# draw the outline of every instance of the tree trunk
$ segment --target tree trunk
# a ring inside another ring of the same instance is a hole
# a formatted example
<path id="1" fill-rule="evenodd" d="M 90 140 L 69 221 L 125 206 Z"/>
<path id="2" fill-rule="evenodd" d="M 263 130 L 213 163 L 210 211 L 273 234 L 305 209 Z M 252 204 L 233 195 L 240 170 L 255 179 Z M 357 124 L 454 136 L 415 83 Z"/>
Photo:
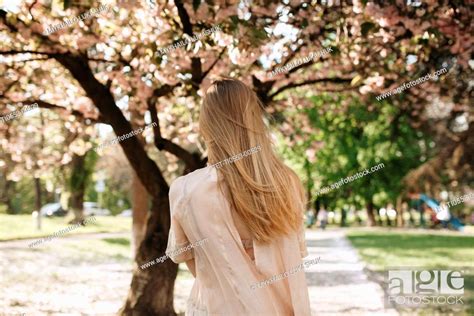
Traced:
<path id="1" fill-rule="evenodd" d="M 83 204 L 84 197 L 83 193 L 75 191 L 76 192 L 71 192 L 70 205 L 74 216 L 73 220 L 71 220 L 70 224 L 81 223 L 82 223 L 84 219 Z"/>
<path id="2" fill-rule="evenodd" d="M 346 207 L 342 207 L 341 210 L 341 216 L 340 227 L 345 227 L 346 225 L 347 212 L 349 212 L 344 208 Z"/>
<path id="3" fill-rule="evenodd" d="M 160 316 L 177 315 L 174 311 L 173 302 L 174 281 L 177 275 L 178 266 L 169 259 L 142 270 L 140 266 L 152 260 L 165 255 L 168 238 L 168 233 L 170 225 L 169 206 L 168 194 L 166 192 L 152 200 L 152 208 L 148 222 L 144 239 L 135 258 L 137 264 L 134 268 L 131 285 L 125 305 L 120 311 L 120 315 L 136 316 L 141 315 Z"/>
<path id="4" fill-rule="evenodd" d="M 173 298 L 174 281 L 177 274 L 177 265 L 168 260 L 158 265 L 150 267 L 142 272 L 139 267 L 143 264 L 164 254 L 168 238 L 169 222 L 169 202 L 168 198 L 169 186 L 157 164 L 149 157 L 144 147 L 136 137 L 130 137 L 119 143 L 126 157 L 142 183 L 152 198 L 152 206 L 151 213 L 148 219 L 145 237 L 135 258 L 136 264 L 133 274 L 131 286 L 125 305 L 121 311 L 121 315 L 174 315 Z M 85 57 L 69 54 L 58 54 L 53 57 L 69 71 L 81 86 L 97 108 L 105 123 L 110 124 L 116 135 L 124 135 L 132 132 L 132 127 L 130 123 L 116 104 L 109 87 L 102 84 L 94 75 Z M 180 159 L 188 158 L 187 164 L 198 161 L 199 156 L 195 156 L 171 142 L 164 142 Z M 159 150 L 167 147 L 159 142 L 159 125 L 154 127 L 155 141 Z M 152 120 L 158 119 L 156 113 L 152 113 Z M 200 167 L 198 163 L 191 163 L 192 166 Z M 154 102 L 151 108 L 154 109 Z"/>
<path id="5" fill-rule="evenodd" d="M 375 226 L 376 226 L 376 222 L 374 212 L 374 205 L 372 201 L 369 201 L 366 206 L 368 221 L 368 226 L 372 227 Z"/>
<path id="6" fill-rule="evenodd" d="M 311 173 L 311 164 L 310 162 L 306 157 L 304 167 L 305 167 L 307 180 L 306 182 L 307 198 L 307 207 L 305 211 L 305 212 L 308 211 L 307 215 L 308 217 L 312 211 L 313 215 L 313 219 L 310 223 L 309 227 L 311 227 L 316 223 L 317 215 L 317 211 L 314 207 L 313 209 L 312 200 L 312 189 L 314 185 L 314 184 Z M 317 197 L 314 203 L 315 203 L 315 206 L 318 202 L 318 198 Z"/>
<path id="7" fill-rule="evenodd" d="M 8 214 L 15 214 L 15 212 L 12 205 L 11 198 L 14 194 L 10 194 L 11 189 L 14 189 L 15 184 L 16 183 L 12 181 L 5 178 L 4 187 L 3 185 L 3 190 L 0 190 L 0 203 L 4 203 L 7 207 L 6 212 Z"/>
<path id="8" fill-rule="evenodd" d="M 149 195 L 145 187 L 140 180 L 139 176 L 132 170 L 133 175 L 132 184 L 132 248 L 131 246 L 133 255 L 135 257 L 138 251 L 140 245 L 145 235 L 146 229 L 146 224 L 149 207 Z M 131 111 L 131 121 L 141 120 L 142 115 L 137 111 Z M 142 134 L 135 135 L 140 143 L 144 146 L 146 142 Z M 133 126 L 134 128 L 138 128 L 138 126 Z"/>
<path id="9" fill-rule="evenodd" d="M 314 214 L 315 222 L 317 221 L 318 215 L 321 208 L 321 202 L 319 198 L 320 197 L 317 197 L 314 204 Z M 327 209 L 326 206 L 325 209 Z"/>
<path id="10" fill-rule="evenodd" d="M 41 224 L 42 218 L 41 210 L 42 204 L 42 199 L 41 184 L 41 180 L 42 179 L 34 177 L 35 193 L 35 207 L 38 212 L 37 221 L 37 230 L 41 230 L 42 222 Z M 41 132 L 40 143 L 41 148 L 44 148 L 44 134 L 42 133 Z M 45 126 L 43 114 L 40 112 L 40 117 L 41 127 Z M 38 164 L 36 164 L 36 168 L 40 169 L 39 168 Z"/>
<path id="11" fill-rule="evenodd" d="M 305 161 L 306 176 L 307 178 L 306 184 L 307 196 L 307 209 L 304 211 L 309 210 L 312 208 L 311 202 L 312 200 L 312 182 L 310 164 L 307 158 Z"/>
<path id="12" fill-rule="evenodd" d="M 397 199 L 396 203 L 397 219 L 397 227 L 404 227 L 404 217 L 403 219 L 404 212 L 402 200 L 402 198 L 400 195 Z"/>
<path id="13" fill-rule="evenodd" d="M 86 155 L 81 156 L 74 154 L 72 160 L 71 164 L 72 172 L 71 170 L 70 186 L 71 194 L 70 203 L 70 207 L 74 215 L 74 219 L 69 223 L 73 224 L 78 223 L 82 223 L 84 219 L 83 205 L 86 186 L 87 172 L 85 166 L 85 161 Z"/>
<path id="14" fill-rule="evenodd" d="M 386 215 L 386 219 L 387 225 L 388 227 L 392 227 L 393 225 L 392 226 L 392 221 L 388 215 L 387 213 Z"/>
<path id="15" fill-rule="evenodd" d="M 37 229 L 40 230 L 41 230 L 41 222 L 42 216 L 40 212 L 42 206 L 41 189 L 41 182 L 40 178 L 34 178 L 35 192 L 35 207 L 38 212 L 37 221 Z"/>
<path id="16" fill-rule="evenodd" d="M 149 205 L 148 204 L 148 193 L 138 177 L 135 172 L 131 171 L 133 172 L 132 191 L 132 233 L 132 247 L 133 255 L 136 256 L 139 247 L 145 235 L 146 229 L 146 223 L 148 212 Z"/>

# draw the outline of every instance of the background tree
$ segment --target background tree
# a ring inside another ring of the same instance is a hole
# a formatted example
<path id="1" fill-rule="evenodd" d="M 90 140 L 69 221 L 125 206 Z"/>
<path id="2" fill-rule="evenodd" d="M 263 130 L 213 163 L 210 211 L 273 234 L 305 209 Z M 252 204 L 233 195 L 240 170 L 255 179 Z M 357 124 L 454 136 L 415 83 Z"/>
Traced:
<path id="1" fill-rule="evenodd" d="M 71 196 L 69 206 L 74 215 L 73 223 L 80 223 L 84 220 L 83 205 L 87 186 L 91 183 L 93 173 L 96 161 L 97 161 L 97 152 L 90 150 L 83 155 L 74 154 L 71 163 L 71 173 L 69 181 L 69 187 Z"/>

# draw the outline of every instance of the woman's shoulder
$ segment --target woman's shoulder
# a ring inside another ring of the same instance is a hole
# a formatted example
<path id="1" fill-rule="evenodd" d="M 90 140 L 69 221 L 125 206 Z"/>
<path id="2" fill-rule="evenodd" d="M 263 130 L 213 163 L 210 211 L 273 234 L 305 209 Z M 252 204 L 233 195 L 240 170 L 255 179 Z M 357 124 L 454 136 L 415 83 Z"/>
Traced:
<path id="1" fill-rule="evenodd" d="M 176 178 L 172 183 L 170 189 L 170 197 L 176 196 L 180 193 L 185 194 L 188 192 L 193 192 L 200 187 L 204 186 L 208 183 L 212 183 L 217 182 L 217 176 L 215 168 L 211 166 L 207 166 L 180 177 Z"/>

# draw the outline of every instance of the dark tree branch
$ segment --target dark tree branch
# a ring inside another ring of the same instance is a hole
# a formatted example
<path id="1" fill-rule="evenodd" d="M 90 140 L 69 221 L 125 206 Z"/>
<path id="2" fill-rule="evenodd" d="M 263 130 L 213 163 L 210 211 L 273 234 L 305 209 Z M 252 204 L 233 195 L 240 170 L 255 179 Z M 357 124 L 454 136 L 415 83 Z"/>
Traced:
<path id="1" fill-rule="evenodd" d="M 303 44 L 304 42 L 300 45 L 293 51 L 288 56 L 283 62 L 283 66 L 284 66 L 290 62 L 290 61 L 294 59 L 294 58 L 301 49 L 302 48 L 304 44 Z"/>
<path id="2" fill-rule="evenodd" d="M 193 37 L 193 28 L 191 22 L 190 17 L 184 6 L 183 2 L 180 0 L 175 0 L 175 4 L 177 8 L 180 19 L 183 26 L 183 32 L 188 35 Z"/>
<path id="3" fill-rule="evenodd" d="M 68 70 L 77 81 L 98 109 L 103 117 L 105 122 L 111 125 L 116 135 L 124 135 L 132 132 L 132 127 L 116 104 L 112 94 L 109 89 L 96 79 L 88 64 L 88 60 L 86 56 L 82 55 L 74 55 L 71 53 L 55 53 L 39 52 L 40 54 L 52 57 Z M 143 146 L 136 137 L 130 137 L 119 143 L 128 159 L 128 160 L 151 196 L 158 197 L 164 197 L 168 195 L 169 187 L 160 170 L 154 161 L 149 158 Z M 11 32 L 18 32 L 18 28 L 7 20 L 7 11 L 0 10 L 0 20 Z M 37 35 L 47 43 L 55 45 L 48 37 L 39 34 Z M 26 52 L 11 50 L 2 54 L 20 54 Z M 34 51 L 26 51 L 33 53 L 38 53 Z M 21 21 L 18 23 L 25 23 Z"/>
<path id="4" fill-rule="evenodd" d="M 177 157 L 183 160 L 188 168 L 198 169 L 197 168 L 198 163 L 194 159 L 193 155 L 189 152 L 183 148 L 169 140 L 162 137 L 161 135 L 159 122 L 158 120 L 156 108 L 154 104 L 149 104 L 149 110 L 152 118 L 152 122 L 156 123 L 153 128 L 154 134 L 154 142 L 156 147 L 160 150 L 164 150 L 171 153 Z"/>
<path id="5" fill-rule="evenodd" d="M 7 51 L 0 51 L 0 55 L 9 55 L 24 54 L 28 53 L 33 54 L 45 55 L 50 57 L 52 58 L 56 55 L 58 55 L 55 53 L 41 52 L 29 50 L 21 50 L 23 51 L 15 50 L 11 50 Z"/>
<path id="6" fill-rule="evenodd" d="M 219 54 L 219 55 L 211 65 L 208 69 L 208 70 L 203 73 L 202 78 L 203 80 L 206 77 L 217 63 L 220 60 L 224 53 L 227 48 L 226 46 Z"/>
<path id="7" fill-rule="evenodd" d="M 153 95 L 149 99 L 147 103 L 151 118 L 152 122 L 155 123 L 153 127 L 154 137 L 154 141 L 155 145 L 160 151 L 164 150 L 174 155 L 185 162 L 186 167 L 192 169 L 196 169 L 200 167 L 200 160 L 196 159 L 195 155 L 194 155 L 185 149 L 169 140 L 162 137 L 160 124 L 157 113 L 155 104 L 160 97 L 165 96 L 172 92 L 179 84 L 173 86 L 165 85 L 159 88 L 155 89 Z"/>
<path id="8" fill-rule="evenodd" d="M 108 60 L 96 58 L 87 58 L 88 61 L 102 62 L 107 63 L 125 63 L 121 60 L 117 61 L 112 60 Z"/>
<path id="9" fill-rule="evenodd" d="M 0 10 L 0 20 L 2 20 L 5 25 L 12 31 L 14 32 L 18 32 L 18 28 L 14 25 L 10 23 L 9 22 L 7 19 L 7 12 L 5 10 L 1 9 Z"/>
<path id="10" fill-rule="evenodd" d="M 336 77 L 334 78 L 321 78 L 308 80 L 301 82 L 293 82 L 285 86 L 283 86 L 279 88 L 273 93 L 268 96 L 269 99 L 272 100 L 279 94 L 289 89 L 290 89 L 307 85 L 324 82 L 341 84 L 346 83 L 350 83 L 352 80 L 352 78 L 340 78 Z"/>
<path id="11" fill-rule="evenodd" d="M 152 96 L 153 97 L 157 98 L 157 99 L 161 97 L 166 96 L 173 92 L 175 88 L 181 86 L 181 83 L 177 83 L 177 84 L 172 86 L 168 85 L 167 84 L 155 89 Z"/>
<path id="12" fill-rule="evenodd" d="M 301 69 L 308 68 L 317 62 L 313 60 L 310 61 L 305 63 L 304 63 L 293 68 L 288 71 L 286 75 L 289 77 L 289 75 Z"/>
<path id="13" fill-rule="evenodd" d="M 97 119 L 91 118 L 86 118 L 82 112 L 75 110 L 68 110 L 67 108 L 60 106 L 47 102 L 40 100 L 24 100 L 20 103 L 29 105 L 32 104 L 37 103 L 40 108 L 48 109 L 56 111 L 65 112 L 74 116 L 82 120 L 89 120 L 93 123 L 100 123 L 107 124 L 105 121 L 104 117 L 99 113 L 99 117 Z"/>
<path id="14" fill-rule="evenodd" d="M 259 98 L 263 103 L 264 105 L 268 105 L 268 104 L 271 100 L 269 97 L 269 92 L 272 88 L 276 81 L 274 80 L 265 81 L 265 82 L 259 80 L 256 76 L 252 75 L 252 82 L 254 89 L 254 90 Z"/>
<path id="15" fill-rule="evenodd" d="M 132 126 L 117 106 L 113 97 L 109 89 L 97 80 L 93 74 L 88 64 L 86 56 L 76 56 L 67 54 L 55 56 L 56 60 L 67 69 L 78 82 L 103 116 L 106 122 L 112 126 L 116 135 L 125 135 L 132 132 Z M 163 196 L 168 194 L 169 187 L 160 170 L 154 161 L 150 159 L 141 143 L 136 137 L 130 137 L 119 143 L 122 148 L 130 163 L 146 188 L 150 195 L 157 196 Z"/>
<path id="16" fill-rule="evenodd" d="M 13 61 L 10 62 L 14 63 L 22 63 L 34 61 L 47 60 L 51 58 L 32 58 L 30 59 L 23 60 Z"/>
<path id="17" fill-rule="evenodd" d="M 29 6 L 28 11 L 31 16 L 33 21 L 37 22 L 37 21 L 34 17 L 31 11 L 31 10 L 33 7 L 38 1 L 39 0 L 36 0 Z"/>
<path id="18" fill-rule="evenodd" d="M 193 87 L 197 90 L 199 89 L 200 84 L 201 84 L 204 77 L 203 78 L 202 68 L 202 64 L 200 58 L 196 57 L 192 57 L 191 60 L 191 65 L 192 83 Z"/>
<path id="19" fill-rule="evenodd" d="M 18 27 L 8 21 L 7 16 L 7 12 L 4 10 L 0 10 L 0 20 L 11 32 L 18 33 Z M 33 34 L 35 34 L 45 43 L 53 45 L 60 44 L 57 42 L 52 41 L 49 37 L 42 34 L 34 31 Z M 25 27 L 29 28 L 30 26 L 28 25 L 23 21 L 19 19 L 15 20 L 15 21 L 21 24 Z"/>
<path id="20" fill-rule="evenodd" d="M 54 57 L 60 55 L 65 55 L 63 54 L 43 52 L 42 52 L 27 50 L 19 51 L 21 50 L 12 50 L 8 51 L 0 51 L 0 55 L 8 55 L 31 54 L 35 54 L 48 56 L 48 58 L 41 58 L 26 60 L 16 61 L 19 62 L 27 61 L 40 60 L 46 60 Z M 119 56 L 119 61 L 101 59 L 99 58 L 92 58 L 86 57 L 87 61 L 92 61 L 110 63 L 121 63 L 126 65 L 130 65 L 128 62 Z"/>
<path id="21" fill-rule="evenodd" d="M 0 94 L 0 98 L 4 98 L 5 94 L 19 82 L 17 81 L 13 81 L 5 87 L 4 91 L 1 91 Z"/>
<path id="22" fill-rule="evenodd" d="M 180 0 L 175 0 L 175 4 L 182 24 L 184 33 L 191 37 L 193 36 L 193 27 L 191 22 L 190 17 L 184 6 L 183 2 Z M 194 89 L 198 90 L 201 83 L 204 77 L 203 75 L 201 59 L 197 57 L 191 57 L 191 70 L 192 78 L 191 83 Z"/>
<path id="23" fill-rule="evenodd" d="M 271 97 L 269 97 L 269 93 L 272 88 L 277 81 L 275 80 L 270 80 L 263 82 L 259 80 L 254 76 L 252 76 L 253 83 L 254 89 L 261 100 L 266 104 L 271 101 Z M 289 49 L 290 53 L 287 56 L 282 63 L 283 67 L 293 60 L 294 58 L 304 45 L 305 41 L 301 44 L 294 50 Z M 306 63 L 308 64 L 303 64 L 296 67 L 287 72 L 286 77 L 289 77 L 289 74 L 296 71 L 301 68 L 309 66 L 314 63 Z M 309 40 L 313 41 L 317 40 L 320 35 L 321 37 L 321 32 L 316 33 L 309 34 Z M 254 65 L 258 64 L 258 61 L 254 61 Z"/>
<path id="24" fill-rule="evenodd" d="M 295 58 L 297 54 L 306 43 L 303 40 L 303 43 L 296 48 L 285 60 L 282 67 L 284 67 L 285 66 Z M 311 62 L 304 63 L 295 67 L 291 69 L 286 73 L 286 77 L 289 77 L 290 74 L 295 72 L 299 70 L 299 69 L 306 68 L 314 64 L 316 62 L 313 60 L 309 61 Z M 313 42 L 318 41 L 320 45 L 321 49 L 323 47 L 319 39 L 319 37 L 323 34 L 320 32 L 316 33 L 309 34 L 309 41 Z"/>

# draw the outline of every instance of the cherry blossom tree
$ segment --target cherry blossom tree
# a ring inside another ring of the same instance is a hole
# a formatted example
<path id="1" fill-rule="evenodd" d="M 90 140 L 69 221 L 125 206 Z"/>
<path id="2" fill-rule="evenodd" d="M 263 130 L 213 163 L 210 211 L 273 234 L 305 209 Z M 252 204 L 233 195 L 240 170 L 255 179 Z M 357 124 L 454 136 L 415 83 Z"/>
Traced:
<path id="1" fill-rule="evenodd" d="M 471 122 L 468 105 L 469 85 L 455 79 L 469 69 L 472 41 L 468 6 L 455 1 L 426 0 L 418 7 L 409 6 L 403 1 L 356 1 L 342 2 L 338 5 L 322 5 L 315 1 L 207 1 L 156 1 L 156 5 L 131 1 L 103 1 L 109 8 L 45 35 L 44 31 L 49 27 L 89 12 L 91 3 L 60 7 L 31 0 L 17 6 L 0 10 L 1 66 L 2 71 L 0 109 L 2 114 L 7 103 L 19 105 L 37 102 L 42 109 L 73 117 L 86 126 L 93 124 L 108 124 L 117 136 L 124 135 L 147 124 L 156 123 L 152 135 L 145 135 L 144 142 L 135 136 L 122 141 L 119 145 L 140 181 L 150 195 L 152 203 L 144 237 L 137 253 L 130 292 L 121 313 L 125 315 L 139 314 L 162 315 L 173 314 L 173 287 L 178 267 L 169 260 L 146 270 L 140 270 L 138 266 L 164 254 L 170 222 L 168 194 L 170 180 L 165 175 L 165 170 L 186 173 L 206 165 L 205 150 L 198 136 L 197 121 L 200 100 L 212 80 L 223 75 L 241 79 L 253 88 L 282 132 L 291 134 L 293 127 L 286 120 L 282 110 L 291 107 L 312 107 L 306 94 L 322 92 L 356 92 L 367 105 L 367 111 L 377 111 L 374 96 L 443 67 L 449 68 L 451 74 L 391 97 L 390 101 L 401 112 L 409 112 L 415 127 L 428 128 L 425 109 L 435 102 L 455 104 L 447 115 L 454 121 L 461 115 Z M 472 129 L 472 122 L 467 129 L 456 132 L 454 144 L 445 149 L 444 157 L 460 146 L 467 146 Z M 325 49 L 332 52 L 303 63 L 297 61 Z M 151 154 L 158 149 L 166 159 L 166 164 L 157 163 Z M 271 71 L 289 64 L 298 65 L 271 77 Z M 450 130 L 450 119 L 443 117 L 439 124 Z M 92 148 L 92 143 L 85 143 L 83 149 Z M 327 104 L 323 111 L 331 111 L 331 104 Z M 392 117 L 396 125 L 397 113 Z"/>

